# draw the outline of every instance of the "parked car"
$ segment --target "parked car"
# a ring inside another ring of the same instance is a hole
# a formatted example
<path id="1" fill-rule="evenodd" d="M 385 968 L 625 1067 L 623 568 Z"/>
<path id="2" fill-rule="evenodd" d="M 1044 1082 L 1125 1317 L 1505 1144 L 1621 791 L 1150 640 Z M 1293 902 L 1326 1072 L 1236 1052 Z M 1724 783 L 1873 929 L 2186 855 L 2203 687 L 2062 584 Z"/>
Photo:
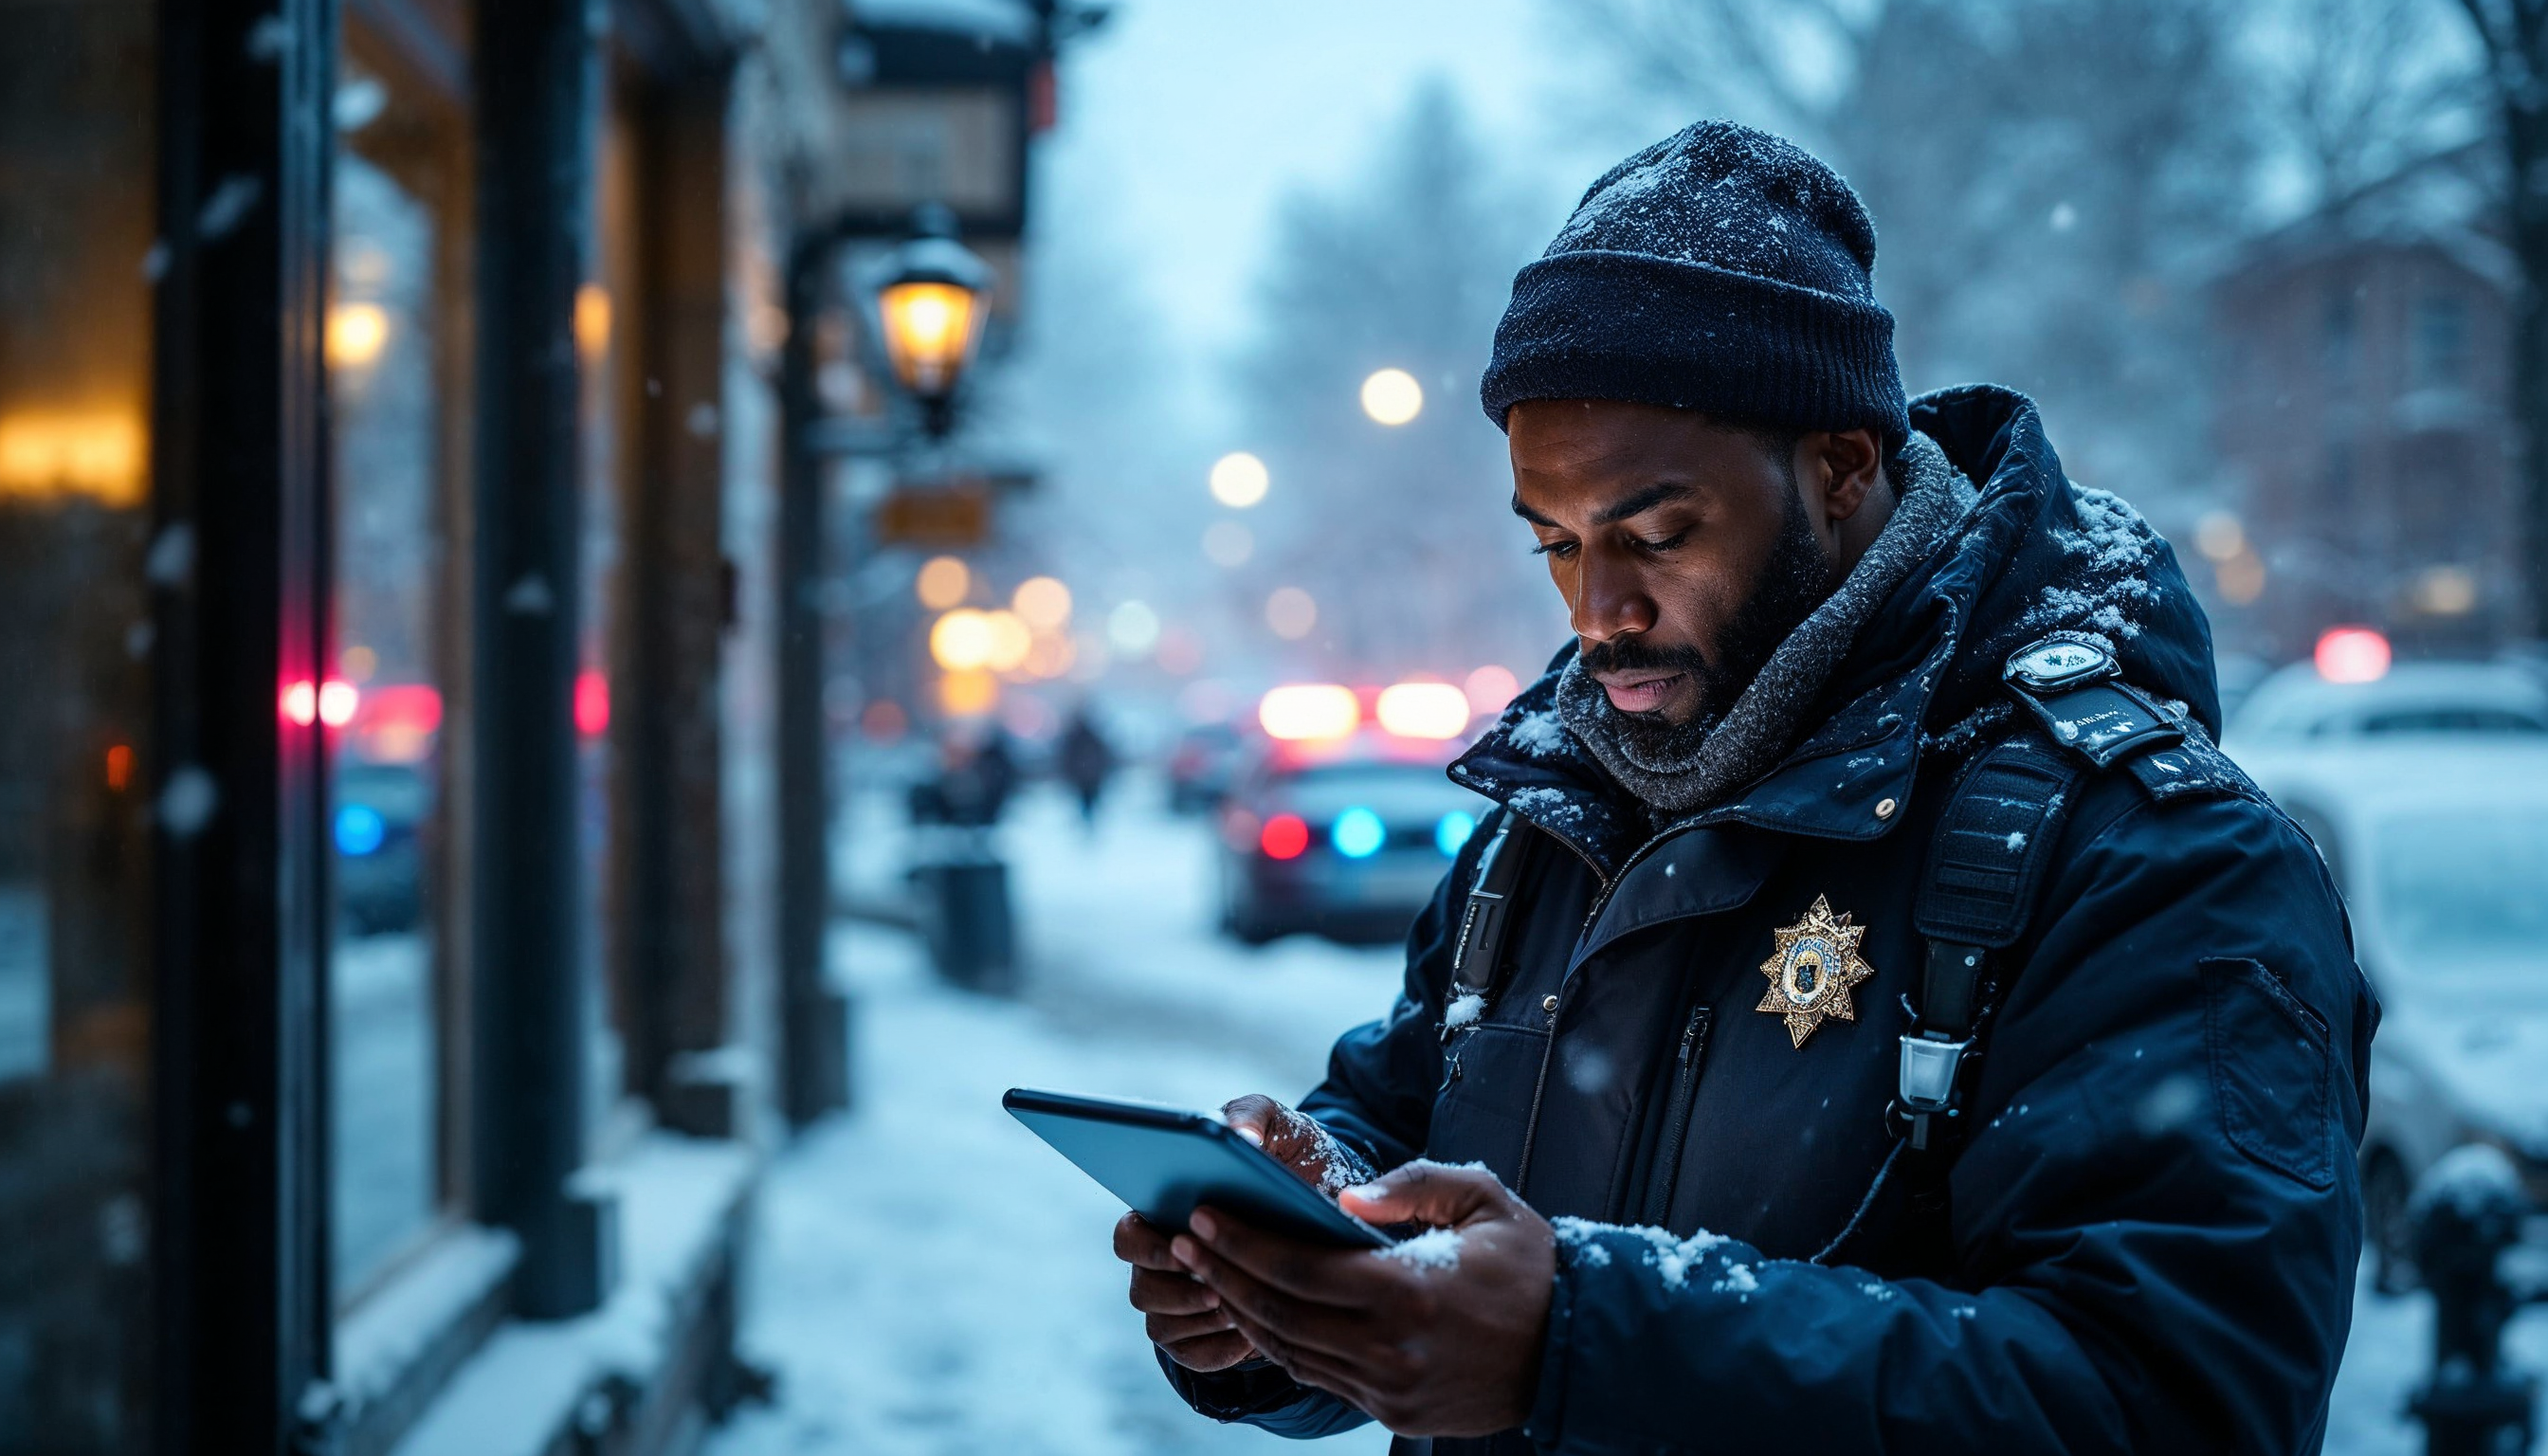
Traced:
<path id="1" fill-rule="evenodd" d="M 356 938 L 413 930 L 420 919 L 423 864 L 418 834 L 430 808 L 431 787 L 422 770 L 410 765 L 348 763 L 339 768 L 335 778 L 331 828 L 335 897 L 346 932 Z"/>
<path id="2" fill-rule="evenodd" d="M 2394 1293 L 2414 1284 L 2408 1197 L 2424 1170 L 2448 1149 L 2470 1141 L 2493 1143 L 2511 1157 L 2535 1209 L 2548 1213 L 2548 737 L 2433 729 L 2300 741 L 2241 752 L 2244 767 L 2313 837 L 2347 901 L 2360 962 L 2381 998 L 2384 1015 L 2373 1048 L 2369 1118 L 2361 1157 L 2368 1241 L 2379 1286 Z"/>
<path id="3" fill-rule="evenodd" d="M 1191 727 L 1178 737 L 1168 757 L 1167 772 L 1171 811 L 1188 814 L 1211 809 L 1224 801 L 1246 759 L 1246 740 L 1238 728 L 1227 723 L 1208 723 Z"/>
<path id="4" fill-rule="evenodd" d="M 1370 730 L 1327 744 L 1275 743 L 1240 780 L 1223 811 L 1223 925 L 1228 934 L 1256 945 L 1288 933 L 1308 932 L 1351 943 L 1382 943 L 1403 937 L 1488 807 L 1485 800 L 1445 778 L 1442 769 L 1461 748 L 1457 742 L 1410 740 Z"/>
<path id="5" fill-rule="evenodd" d="M 2440 732 L 2548 735 L 2548 680 L 2529 667 L 2509 663 L 2420 662 L 2396 665 L 2372 682 L 2329 682 L 2309 663 L 2285 667 L 2254 687 L 2226 726 L 2225 744 L 2233 749 L 2304 740 L 2340 739 Z"/>

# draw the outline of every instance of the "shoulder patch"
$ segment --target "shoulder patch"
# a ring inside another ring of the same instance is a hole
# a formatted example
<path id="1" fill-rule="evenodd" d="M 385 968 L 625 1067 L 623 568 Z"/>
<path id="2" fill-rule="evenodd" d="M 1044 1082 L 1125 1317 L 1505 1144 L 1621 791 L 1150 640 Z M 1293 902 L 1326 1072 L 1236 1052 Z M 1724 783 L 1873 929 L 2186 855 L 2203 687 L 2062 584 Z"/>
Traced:
<path id="1" fill-rule="evenodd" d="M 2177 744 L 2138 755 L 2127 764 L 2128 771 L 2152 800 L 2162 802 L 2180 798 L 2237 797 L 2265 801 L 2262 792 L 2197 726 L 2188 724 Z"/>

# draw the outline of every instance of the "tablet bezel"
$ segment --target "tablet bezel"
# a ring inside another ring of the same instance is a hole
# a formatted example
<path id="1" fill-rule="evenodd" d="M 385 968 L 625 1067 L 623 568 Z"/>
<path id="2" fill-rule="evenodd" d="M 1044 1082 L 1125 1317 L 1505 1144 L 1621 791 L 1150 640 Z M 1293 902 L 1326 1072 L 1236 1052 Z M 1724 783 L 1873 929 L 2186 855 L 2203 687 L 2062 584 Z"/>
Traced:
<path id="1" fill-rule="evenodd" d="M 1028 1129 L 1149 1221 L 1173 1231 L 1184 1230 L 1184 1215 L 1139 1207 L 1116 1185 L 1124 1170 L 1092 1168 L 1046 1138 L 1032 1118 L 1046 1117 L 1107 1124 L 1207 1140 L 1230 1160 L 1243 1188 L 1267 1195 L 1281 1216 L 1311 1228 L 1338 1246 L 1382 1249 L 1396 1242 L 1389 1234 L 1350 1214 L 1280 1161 L 1213 1116 L 1168 1106 L 1014 1087 L 1003 1094 L 1002 1105 Z M 1243 1217 L 1258 1211 L 1232 1207 L 1229 1211 Z"/>

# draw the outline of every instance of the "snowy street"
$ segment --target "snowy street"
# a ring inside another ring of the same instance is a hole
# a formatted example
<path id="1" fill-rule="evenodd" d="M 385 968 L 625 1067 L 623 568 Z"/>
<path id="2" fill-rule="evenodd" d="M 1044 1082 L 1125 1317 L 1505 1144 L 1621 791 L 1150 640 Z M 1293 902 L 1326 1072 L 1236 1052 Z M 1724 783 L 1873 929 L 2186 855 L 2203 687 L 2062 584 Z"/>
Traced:
<path id="1" fill-rule="evenodd" d="M 746 1297 L 744 1349 L 780 1377 L 775 1406 L 742 1410 L 709 1444 L 715 1456 L 1000 1452 L 1119 1454 L 1289 1448 L 1270 1436 L 1194 1417 L 1165 1389 L 1107 1244 L 1118 1204 L 1007 1117 L 997 1098 L 1011 1084 L 1125 1095 L 1206 1108 L 1248 1090 L 1294 1098 L 1317 1078 L 1331 1037 L 1386 1007 L 1400 970 L 1396 949 L 1350 950 L 1297 937 L 1253 953 L 1213 935 L 1213 849 L 1205 822 L 1166 816 L 1153 783 L 1137 779 L 1111 800 L 1092 839 L 1060 795 L 1039 787 L 1022 798 L 1003 833 L 1015 873 L 1026 990 L 1016 1003 L 950 990 L 934 980 L 912 936 L 842 921 L 832 939 L 833 971 L 856 993 L 856 1108 L 777 1155 L 758 1196 L 761 1236 Z M 2398 1415 L 2427 1357 L 2428 1302 L 2363 1294 L 2325 1449 L 2340 1456 L 2411 1456 L 2422 1442 Z M 891 800 L 868 795 L 840 847 L 862 891 L 889 892 L 902 835 Z M 2512 1356 L 2531 1371 L 2548 1370 L 2548 1311 L 2534 1310 L 2514 1327 Z M 1376 1453 L 1387 1437 L 1373 1426 L 1321 1445 Z"/>

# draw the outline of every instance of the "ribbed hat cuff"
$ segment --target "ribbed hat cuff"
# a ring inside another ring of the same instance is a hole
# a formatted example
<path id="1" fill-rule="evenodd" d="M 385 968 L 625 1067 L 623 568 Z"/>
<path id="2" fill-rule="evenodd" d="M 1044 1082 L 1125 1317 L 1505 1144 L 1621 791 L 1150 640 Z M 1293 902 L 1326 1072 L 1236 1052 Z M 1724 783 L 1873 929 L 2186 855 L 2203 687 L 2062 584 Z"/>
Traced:
<path id="1" fill-rule="evenodd" d="M 1876 428 L 1891 451 L 1909 437 L 1907 407 L 1891 345 L 1893 318 L 1878 305 L 1705 264 L 1637 253 L 1586 250 L 1553 254 L 1527 266 L 1518 275 L 1480 390 L 1486 412 L 1502 428 L 1512 404 L 1531 399 L 1602 399 L 1685 409 L 1799 429 Z"/>

